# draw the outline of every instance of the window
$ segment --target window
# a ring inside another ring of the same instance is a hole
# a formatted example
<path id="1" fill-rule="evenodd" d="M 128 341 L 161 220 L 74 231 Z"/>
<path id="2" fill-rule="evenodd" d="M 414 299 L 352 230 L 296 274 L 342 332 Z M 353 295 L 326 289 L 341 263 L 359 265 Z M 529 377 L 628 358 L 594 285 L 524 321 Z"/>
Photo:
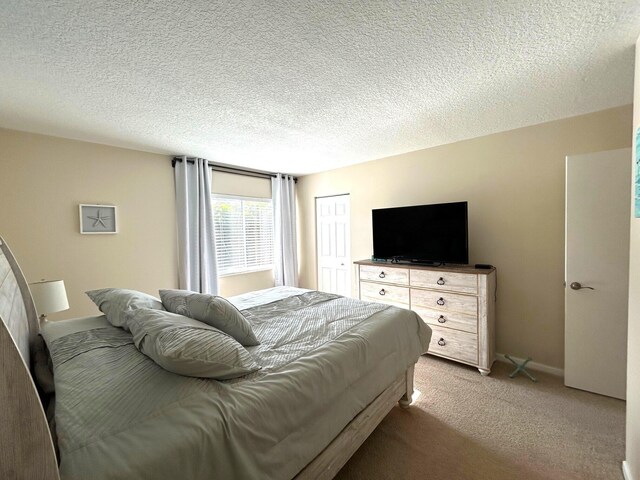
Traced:
<path id="1" fill-rule="evenodd" d="M 270 199 L 260 199 L 214 195 L 212 199 L 218 274 L 222 275 L 261 270 L 273 268 L 273 220 L 272 203 Z"/>

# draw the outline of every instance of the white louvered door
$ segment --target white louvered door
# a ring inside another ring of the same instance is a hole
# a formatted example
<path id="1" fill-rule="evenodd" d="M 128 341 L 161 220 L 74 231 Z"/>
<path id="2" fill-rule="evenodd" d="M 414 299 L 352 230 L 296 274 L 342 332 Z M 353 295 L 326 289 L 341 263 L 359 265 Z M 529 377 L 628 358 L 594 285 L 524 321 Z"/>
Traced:
<path id="1" fill-rule="evenodd" d="M 351 271 L 350 248 L 350 197 L 347 195 L 316 198 L 317 263 L 318 271 L 318 290 L 351 297 Z"/>

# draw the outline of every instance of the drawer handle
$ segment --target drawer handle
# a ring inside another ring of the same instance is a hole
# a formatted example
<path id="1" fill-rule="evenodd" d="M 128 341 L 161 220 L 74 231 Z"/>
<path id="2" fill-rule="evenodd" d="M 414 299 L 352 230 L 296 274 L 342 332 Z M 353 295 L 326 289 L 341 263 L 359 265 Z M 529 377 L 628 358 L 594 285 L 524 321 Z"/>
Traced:
<path id="1" fill-rule="evenodd" d="M 445 283 L 445 281 L 443 277 L 441 277 L 437 280 L 437 284 L 440 285 L 444 285 Z"/>
<path id="2" fill-rule="evenodd" d="M 385 278 L 386 275 L 385 274 L 383 270 L 379 275 L 379 278 Z"/>
<path id="3" fill-rule="evenodd" d="M 437 343 L 441 346 L 445 346 L 446 344 L 445 340 L 443 339 L 445 338 L 440 338 Z"/>
<path id="4" fill-rule="evenodd" d="M 382 288 L 379 292 L 379 295 L 384 296 L 386 293 L 387 292 L 383 289 Z"/>
<path id="5" fill-rule="evenodd" d="M 446 303 L 445 302 L 444 298 L 440 297 L 437 301 L 436 303 L 441 306 L 442 306 Z"/>
<path id="6" fill-rule="evenodd" d="M 439 315 L 441 316 L 437 319 L 438 322 L 442 324 L 446 322 L 446 320 L 444 316 L 443 315 Z"/>

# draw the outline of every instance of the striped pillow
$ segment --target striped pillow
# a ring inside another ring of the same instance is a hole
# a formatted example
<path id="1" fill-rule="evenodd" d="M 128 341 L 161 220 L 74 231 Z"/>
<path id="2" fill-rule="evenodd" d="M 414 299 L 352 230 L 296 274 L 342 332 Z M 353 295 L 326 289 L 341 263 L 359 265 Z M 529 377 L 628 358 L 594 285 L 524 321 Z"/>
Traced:
<path id="1" fill-rule="evenodd" d="M 148 294 L 134 290 L 114 288 L 105 288 L 85 292 L 89 297 L 98 307 L 112 325 L 123 328 L 124 330 L 129 331 L 126 321 L 125 315 L 127 311 L 139 308 L 148 308 L 160 310 L 165 310 L 160 300 Z"/>
<path id="2" fill-rule="evenodd" d="M 201 321 L 228 334 L 244 346 L 255 346 L 260 344 L 253 331 L 250 323 L 235 306 L 223 297 L 182 290 L 159 290 L 160 298 L 166 310 Z"/>
<path id="3" fill-rule="evenodd" d="M 214 328 L 190 318 L 165 311 L 142 308 L 127 312 L 127 323 L 133 335 L 133 339 L 137 348 L 164 369 L 177 374 L 193 377 L 202 377 L 223 380 L 242 376 L 260 369 L 249 352 L 230 336 Z"/>

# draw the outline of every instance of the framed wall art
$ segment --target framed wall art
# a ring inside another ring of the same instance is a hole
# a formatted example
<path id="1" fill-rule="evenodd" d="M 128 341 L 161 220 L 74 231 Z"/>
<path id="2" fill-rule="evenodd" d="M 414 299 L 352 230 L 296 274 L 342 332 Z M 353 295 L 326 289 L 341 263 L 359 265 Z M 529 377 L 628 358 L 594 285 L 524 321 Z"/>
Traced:
<path id="1" fill-rule="evenodd" d="M 79 204 L 80 230 L 80 234 L 117 234 L 117 207 L 112 205 Z"/>
<path id="2" fill-rule="evenodd" d="M 638 127 L 636 134 L 635 144 L 636 148 L 635 163 L 634 194 L 634 214 L 635 218 L 640 218 L 640 127 Z"/>

